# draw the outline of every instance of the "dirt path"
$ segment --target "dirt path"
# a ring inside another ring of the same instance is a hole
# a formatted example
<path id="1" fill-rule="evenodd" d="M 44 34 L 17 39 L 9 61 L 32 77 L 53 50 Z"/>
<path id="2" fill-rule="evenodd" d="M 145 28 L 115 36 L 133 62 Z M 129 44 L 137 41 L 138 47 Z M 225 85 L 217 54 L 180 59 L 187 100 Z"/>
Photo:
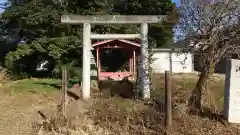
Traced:
<path id="1" fill-rule="evenodd" d="M 40 94 L 31 94 L 10 96 L 11 95 L 1 92 L 0 93 L 0 135 L 30 135 L 31 133 L 31 126 L 33 121 L 38 119 L 39 115 L 38 117 L 37 111 L 41 109 L 55 105 L 57 101 L 55 100 L 53 96 L 48 96 Z"/>

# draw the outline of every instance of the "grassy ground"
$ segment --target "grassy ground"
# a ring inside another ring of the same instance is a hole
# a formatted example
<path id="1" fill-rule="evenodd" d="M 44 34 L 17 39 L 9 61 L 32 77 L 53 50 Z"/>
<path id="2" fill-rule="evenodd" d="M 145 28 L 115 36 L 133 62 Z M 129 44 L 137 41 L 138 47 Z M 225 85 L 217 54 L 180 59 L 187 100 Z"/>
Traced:
<path id="1" fill-rule="evenodd" d="M 53 79 L 41 79 L 33 78 L 31 79 L 27 79 L 15 81 L 11 81 L 3 82 L 2 85 L 2 89 L 7 91 L 11 93 L 12 94 L 20 93 L 33 92 L 33 93 L 36 92 L 46 93 L 55 91 L 60 89 L 61 87 L 61 80 Z"/>
<path id="2" fill-rule="evenodd" d="M 179 97 L 186 98 L 189 96 L 190 96 L 191 91 L 194 89 L 198 78 L 198 74 L 192 73 L 194 74 L 177 74 L 173 75 L 171 83 L 172 85 L 173 96 L 177 96 Z M 208 91 L 207 95 L 208 105 L 213 105 L 217 107 L 219 109 L 223 109 L 224 101 L 224 76 L 220 75 L 214 75 L 209 81 L 207 91 Z M 161 95 L 164 94 L 164 75 L 155 75 L 152 77 L 152 81 L 154 88 L 153 92 L 152 90 L 152 94 L 153 96 L 157 95 Z"/>
<path id="3" fill-rule="evenodd" d="M 58 88 L 60 84 L 60 80 L 44 79 L 30 79 L 14 81 L 6 80 L 3 76 L 3 74 L 0 74 L 0 113 L 0 135 L 30 135 L 32 130 L 32 122 L 38 119 L 37 111 L 42 109 L 54 107 L 58 104 L 59 98 L 60 92 L 59 94 Z"/>
<path id="4" fill-rule="evenodd" d="M 48 118 L 52 120 L 51 123 L 52 128 L 48 129 L 47 133 L 66 135 L 64 134 L 81 135 L 102 135 L 109 134 L 130 135 L 134 134 L 141 135 L 162 135 L 164 131 L 164 113 L 159 110 L 159 105 L 154 104 L 153 102 L 135 101 L 131 99 L 117 96 L 111 97 L 110 94 L 106 94 L 106 91 L 114 91 L 122 94 L 129 90 L 123 83 L 107 84 L 102 90 L 103 96 L 99 96 L 98 91 L 93 92 L 92 94 L 95 98 L 86 102 L 79 100 L 73 101 L 68 105 L 67 112 L 67 121 L 61 121 L 59 114 L 54 117 L 51 115 L 61 111 L 56 111 L 56 106 L 60 103 L 61 95 L 59 91 L 60 85 L 60 80 L 44 79 L 28 79 L 12 82 L 2 81 L 0 89 L 0 111 L 5 113 L 0 113 L 0 126 L 1 124 L 0 133 L 2 135 L 13 135 L 17 134 L 22 135 L 33 134 L 31 130 L 36 133 L 40 130 L 39 135 L 48 134 L 39 129 L 43 125 L 43 123 L 35 125 L 33 129 L 31 125 L 33 121 L 40 121 L 37 111 L 40 110 L 46 114 Z M 215 117 L 205 116 L 193 116 L 187 115 L 182 108 L 173 111 L 173 128 L 172 135 L 196 135 L 211 134 L 215 135 L 219 134 L 226 135 L 235 135 L 240 134 L 238 130 L 228 125 L 224 124 Z M 197 80 L 197 74 L 191 74 L 183 75 L 178 74 L 173 76 L 172 82 L 173 100 L 177 99 L 186 100 L 194 87 Z M 209 92 L 207 96 L 208 106 L 217 108 L 216 112 L 221 112 L 223 107 L 224 79 L 223 77 L 215 76 L 209 83 Z M 164 100 L 164 75 L 154 75 L 152 81 L 154 89 L 151 93 L 154 99 Z M 12 129 L 13 126 L 18 128 Z M 116 86 L 121 88 L 116 88 Z M 123 90 L 123 92 L 118 91 Z"/>

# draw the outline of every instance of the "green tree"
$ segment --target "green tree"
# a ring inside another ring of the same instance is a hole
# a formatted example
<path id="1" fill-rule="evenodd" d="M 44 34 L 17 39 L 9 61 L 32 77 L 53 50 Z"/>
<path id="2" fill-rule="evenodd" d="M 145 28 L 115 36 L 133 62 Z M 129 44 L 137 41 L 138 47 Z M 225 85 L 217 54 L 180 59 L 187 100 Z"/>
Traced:
<path id="1" fill-rule="evenodd" d="M 138 15 L 142 14 L 147 15 L 156 14 L 169 15 L 169 20 L 162 24 L 151 25 L 150 30 L 151 45 L 159 47 L 171 43 L 173 34 L 172 29 L 177 20 L 175 5 L 169 0 L 163 0 L 159 2 L 158 0 L 125 0 L 121 1 L 113 0 L 63 0 L 23 0 L 19 1 L 9 0 L 9 5 L 3 13 L 1 17 L 1 27 L 4 31 L 5 36 L 10 37 L 16 41 L 14 45 L 10 50 L 12 51 L 5 57 L 5 66 L 15 74 L 23 73 L 27 76 L 32 76 L 34 73 L 34 68 L 40 60 L 47 59 L 53 63 L 53 67 L 51 71 L 51 75 L 55 74 L 55 75 L 59 74 L 58 70 L 61 64 L 65 64 L 73 60 L 78 60 L 80 64 L 81 61 L 82 26 L 78 26 L 60 25 L 60 16 L 66 13 L 86 15 L 119 14 L 127 14 Z M 137 25 L 108 25 L 100 26 L 94 24 L 92 30 L 97 33 L 135 33 L 139 31 Z M 19 41 L 25 41 L 25 44 L 19 46 Z"/>
<path id="2" fill-rule="evenodd" d="M 115 6 L 114 10 L 121 14 L 128 15 L 168 15 L 168 20 L 163 23 L 157 24 L 151 24 L 149 28 L 149 34 L 150 44 L 154 46 L 155 47 L 165 47 L 171 45 L 173 42 L 173 32 L 172 30 L 174 26 L 178 21 L 179 16 L 178 15 L 176 5 L 169 0 L 160 0 L 162 1 L 156 0 L 122 0 L 122 1 L 118 3 L 119 4 Z"/>

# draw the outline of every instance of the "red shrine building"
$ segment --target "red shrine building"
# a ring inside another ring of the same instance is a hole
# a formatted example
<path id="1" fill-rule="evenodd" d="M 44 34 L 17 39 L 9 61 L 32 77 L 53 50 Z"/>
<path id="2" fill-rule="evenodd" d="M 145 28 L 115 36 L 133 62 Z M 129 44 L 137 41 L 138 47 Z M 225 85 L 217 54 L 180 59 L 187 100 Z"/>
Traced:
<path id="1" fill-rule="evenodd" d="M 105 80 L 107 79 L 120 80 L 126 77 L 130 79 L 134 79 L 134 77 L 136 74 L 136 69 L 137 65 L 138 57 L 140 53 L 140 45 L 139 43 L 127 40 L 106 40 L 98 42 L 97 42 L 91 45 L 94 49 L 94 53 L 97 67 L 98 76 L 98 80 Z"/>

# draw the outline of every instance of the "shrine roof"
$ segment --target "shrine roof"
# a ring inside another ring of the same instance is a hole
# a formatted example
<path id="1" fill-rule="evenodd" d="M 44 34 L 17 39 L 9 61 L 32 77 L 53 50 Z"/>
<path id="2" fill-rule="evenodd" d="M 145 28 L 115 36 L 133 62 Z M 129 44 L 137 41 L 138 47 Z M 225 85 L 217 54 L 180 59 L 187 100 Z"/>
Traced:
<path id="1" fill-rule="evenodd" d="M 120 42 L 121 42 L 126 44 L 138 47 L 140 47 L 140 44 L 136 42 L 127 40 L 120 39 L 116 39 L 114 40 L 105 40 L 97 42 L 93 44 L 92 43 L 92 47 L 98 47 L 96 46 L 106 45 L 108 43 L 117 42 L 115 41 Z"/>

